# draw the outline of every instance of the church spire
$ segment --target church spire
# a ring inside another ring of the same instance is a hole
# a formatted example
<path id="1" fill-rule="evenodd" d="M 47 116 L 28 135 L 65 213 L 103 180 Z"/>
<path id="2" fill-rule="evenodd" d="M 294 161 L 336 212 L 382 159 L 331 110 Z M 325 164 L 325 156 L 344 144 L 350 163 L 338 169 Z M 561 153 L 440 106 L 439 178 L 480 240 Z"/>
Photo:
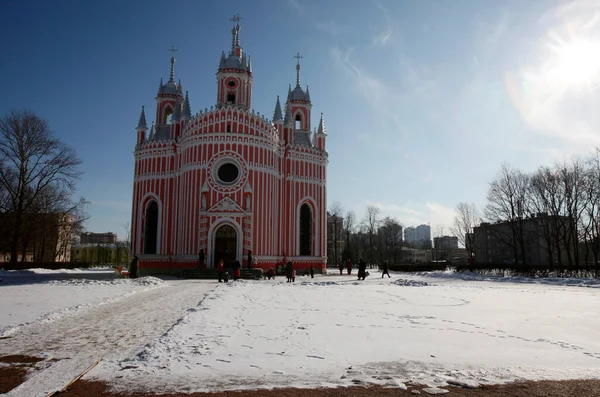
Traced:
<path id="1" fill-rule="evenodd" d="M 175 59 L 174 55 L 176 54 L 174 53 L 178 51 L 174 46 L 168 50 L 173 53 L 173 54 L 170 60 L 171 65 L 170 72 L 170 82 L 174 82 L 175 80 Z"/>
<path id="2" fill-rule="evenodd" d="M 292 116 L 291 111 L 291 105 L 289 102 L 286 104 L 286 108 L 284 122 L 284 126 L 294 125 L 293 124 Z"/>
<path id="3" fill-rule="evenodd" d="M 146 116 L 145 115 L 144 106 L 142 106 L 141 114 L 140 115 L 139 122 L 137 128 L 138 130 L 142 129 L 146 130 L 147 128 Z"/>
<path id="4" fill-rule="evenodd" d="M 293 58 L 295 58 L 297 59 L 297 63 L 296 67 L 297 73 L 296 86 L 297 88 L 301 88 L 300 85 L 300 70 L 301 68 L 300 63 L 300 59 L 303 58 L 299 53 Z"/>
<path id="5" fill-rule="evenodd" d="M 191 119 L 191 112 L 189 100 L 188 91 L 186 91 L 186 95 L 184 100 L 183 109 L 183 117 L 188 120 Z"/>
<path id="6" fill-rule="evenodd" d="M 321 113 L 321 116 L 317 132 L 317 134 L 326 135 L 326 129 L 324 123 L 323 117 L 323 113 Z"/>
<path id="7" fill-rule="evenodd" d="M 283 115 L 282 116 L 282 111 L 280 103 L 279 94 L 277 97 L 275 109 L 273 119 L 274 122 L 278 121 L 282 121 Z"/>
<path id="8" fill-rule="evenodd" d="M 239 33 L 241 29 L 239 22 L 242 18 L 238 15 L 240 14 L 236 14 L 229 20 L 232 21 L 234 25 L 231 32 L 232 32 L 232 42 L 231 55 L 234 55 L 241 56 L 241 50 L 239 38 Z"/>

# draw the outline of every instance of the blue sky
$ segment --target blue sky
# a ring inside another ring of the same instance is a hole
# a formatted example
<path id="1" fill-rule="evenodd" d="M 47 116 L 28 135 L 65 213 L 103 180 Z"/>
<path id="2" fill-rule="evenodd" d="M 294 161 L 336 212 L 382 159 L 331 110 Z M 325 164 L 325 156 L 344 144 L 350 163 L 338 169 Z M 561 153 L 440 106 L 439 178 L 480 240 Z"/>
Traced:
<path id="1" fill-rule="evenodd" d="M 312 126 L 323 111 L 328 134 L 328 202 L 338 201 L 361 218 L 367 204 L 379 204 L 383 215 L 395 216 L 406 226 L 422 223 L 450 225 L 455 205 L 463 200 L 483 206 L 488 185 L 503 161 L 528 171 L 575 154 L 586 154 L 599 142 L 600 79 L 600 6 L 597 1 L 507 0 L 499 2 L 470 0 L 358 0 L 213 1 L 3 1 L 0 14 L 0 37 L 5 37 L 0 64 L 0 115 L 14 108 L 29 108 L 50 122 L 58 137 L 71 144 L 82 158 L 84 175 L 78 186 L 78 193 L 91 201 L 87 229 L 96 232 L 112 231 L 122 236 L 130 215 L 136 128 L 141 106 L 145 104 L 149 121 L 154 119 L 154 99 L 160 78 L 168 79 L 170 46 L 177 46 L 176 76 L 189 92 L 193 113 L 216 103 L 216 72 L 221 51 L 231 47 L 230 18 L 236 12 L 242 16 L 241 46 L 252 56 L 254 77 L 253 108 L 271 119 L 277 95 L 286 96 L 288 84 L 295 82 L 295 53 L 303 54 L 301 84 L 309 84 L 313 106 Z"/>

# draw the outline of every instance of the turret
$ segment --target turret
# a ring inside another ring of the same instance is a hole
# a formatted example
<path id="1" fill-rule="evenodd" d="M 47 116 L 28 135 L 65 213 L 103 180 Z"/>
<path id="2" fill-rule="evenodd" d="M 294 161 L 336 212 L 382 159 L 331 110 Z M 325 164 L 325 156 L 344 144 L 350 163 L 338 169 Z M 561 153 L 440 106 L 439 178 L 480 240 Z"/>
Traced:
<path id="1" fill-rule="evenodd" d="M 283 122 L 283 137 L 285 144 L 293 144 L 293 138 L 294 126 L 292 118 L 291 107 L 290 103 L 287 101 L 285 109 L 285 116 Z"/>
<path id="2" fill-rule="evenodd" d="M 137 128 L 136 127 L 137 133 L 137 143 L 138 145 L 144 142 L 146 138 L 146 133 L 148 129 L 146 119 L 144 107 L 143 105 L 142 108 Z"/>
<path id="3" fill-rule="evenodd" d="M 319 126 L 317 130 L 315 139 L 316 141 L 316 145 L 319 149 L 324 150 L 325 150 L 326 144 L 326 138 L 327 136 L 323 118 L 323 113 L 321 113 L 321 117 L 319 122 Z"/>
<path id="4" fill-rule="evenodd" d="M 177 104 L 180 106 L 183 101 L 183 94 L 181 82 L 177 83 L 175 81 L 175 58 L 173 55 L 170 60 L 170 71 L 169 80 L 164 85 L 162 82 L 162 78 L 156 98 L 157 103 L 156 108 L 156 114 L 157 136 L 161 139 L 170 139 L 170 130 L 169 125 L 174 114 L 175 113 Z M 172 47 L 169 51 L 173 52 L 178 51 Z"/>
<path id="5" fill-rule="evenodd" d="M 310 122 L 312 105 L 310 99 L 310 95 L 307 87 L 306 93 L 301 87 L 300 82 L 300 72 L 301 68 L 300 61 L 302 57 L 299 53 L 293 58 L 297 58 L 296 73 L 296 87 L 291 91 L 291 85 L 288 94 L 288 101 L 291 105 L 291 110 L 294 126 L 294 130 L 309 133 L 311 129 Z"/>
<path id="6" fill-rule="evenodd" d="M 241 47 L 239 38 L 241 28 L 239 22 L 242 18 L 236 15 L 231 20 L 234 24 L 232 31 L 232 46 L 227 58 L 224 52 L 222 52 L 217 75 L 218 88 L 217 97 L 217 107 L 224 106 L 232 106 L 241 107 L 247 109 L 251 108 L 252 90 L 252 68 L 250 58 L 246 56 Z"/>

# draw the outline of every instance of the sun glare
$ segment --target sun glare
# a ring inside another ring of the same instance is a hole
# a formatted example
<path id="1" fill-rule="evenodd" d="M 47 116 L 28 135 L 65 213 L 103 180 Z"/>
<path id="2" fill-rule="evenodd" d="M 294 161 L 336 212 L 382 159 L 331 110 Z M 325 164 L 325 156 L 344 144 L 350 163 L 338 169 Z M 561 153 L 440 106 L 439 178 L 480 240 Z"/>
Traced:
<path id="1" fill-rule="evenodd" d="M 563 41 L 551 47 L 555 56 L 552 63 L 552 75 L 566 85 L 576 87 L 597 84 L 597 80 L 600 75 L 600 43 L 595 42 L 588 40 L 575 40 L 568 42 Z"/>

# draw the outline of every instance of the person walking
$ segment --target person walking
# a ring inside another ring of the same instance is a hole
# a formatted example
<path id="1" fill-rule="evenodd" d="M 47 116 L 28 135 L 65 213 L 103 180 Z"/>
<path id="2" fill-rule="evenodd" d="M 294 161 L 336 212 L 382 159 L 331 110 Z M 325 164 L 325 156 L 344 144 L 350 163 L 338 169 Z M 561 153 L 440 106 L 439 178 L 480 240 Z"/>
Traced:
<path id="1" fill-rule="evenodd" d="M 382 270 L 382 279 L 387 273 L 388 277 L 388 278 L 392 278 L 391 277 L 389 273 L 389 267 L 388 262 L 386 259 L 383 263 Z"/>
<path id="2" fill-rule="evenodd" d="M 344 266 L 343 261 L 340 260 L 339 265 L 338 263 L 339 272 L 340 270 L 340 275 L 344 274 L 343 273 Z"/>
<path id="3" fill-rule="evenodd" d="M 223 259 L 220 259 L 217 267 L 218 273 L 218 281 L 219 283 L 223 282 L 224 272 L 224 264 Z"/>
<path id="4" fill-rule="evenodd" d="M 365 280 L 366 276 L 366 269 L 367 265 L 365 261 L 360 258 L 358 264 L 358 280 Z"/>
<path id="5" fill-rule="evenodd" d="M 347 274 L 350 275 L 351 275 L 353 265 L 351 259 L 348 259 L 347 263 L 346 264 L 347 270 Z"/>
<path id="6" fill-rule="evenodd" d="M 312 279 L 314 279 L 314 268 L 311 264 L 309 271 L 311 278 Z"/>

